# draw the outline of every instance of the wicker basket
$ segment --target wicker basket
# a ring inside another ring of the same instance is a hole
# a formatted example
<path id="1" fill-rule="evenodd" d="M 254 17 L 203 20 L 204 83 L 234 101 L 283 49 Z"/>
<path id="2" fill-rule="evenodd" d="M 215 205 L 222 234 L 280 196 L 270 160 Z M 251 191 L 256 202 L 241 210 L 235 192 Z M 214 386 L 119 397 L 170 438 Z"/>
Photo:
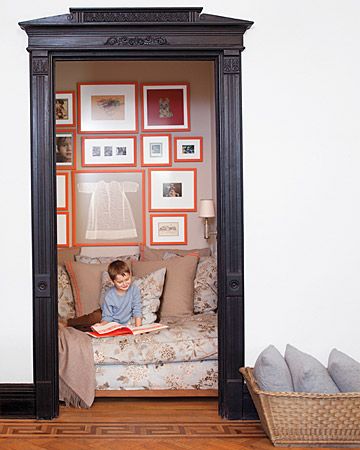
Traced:
<path id="1" fill-rule="evenodd" d="M 274 446 L 291 447 L 335 447 L 360 448 L 360 393 L 318 394 L 290 392 L 273 392 L 260 390 L 253 376 L 253 368 L 241 368 L 240 371 L 244 377 L 260 418 L 263 427 Z"/>

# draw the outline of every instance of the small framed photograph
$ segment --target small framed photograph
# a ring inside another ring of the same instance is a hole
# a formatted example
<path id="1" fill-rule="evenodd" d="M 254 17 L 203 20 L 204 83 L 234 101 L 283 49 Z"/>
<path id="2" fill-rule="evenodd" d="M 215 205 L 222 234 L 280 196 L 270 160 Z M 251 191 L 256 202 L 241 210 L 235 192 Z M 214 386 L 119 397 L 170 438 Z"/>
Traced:
<path id="1" fill-rule="evenodd" d="M 142 131 L 190 131 L 190 88 L 189 83 L 172 83 L 170 84 L 162 83 L 156 84 L 142 84 L 141 88 L 142 102 Z"/>
<path id="2" fill-rule="evenodd" d="M 150 214 L 150 245 L 187 245 L 187 216 L 184 214 Z"/>
<path id="3" fill-rule="evenodd" d="M 136 136 L 104 136 L 96 137 L 82 137 L 82 167 L 104 166 L 115 166 L 132 167 L 136 166 L 137 161 L 136 160 Z"/>
<path id="4" fill-rule="evenodd" d="M 197 207 L 197 173 L 196 169 L 177 169 L 149 169 L 148 181 L 149 183 L 149 211 L 196 211 Z"/>
<path id="5" fill-rule="evenodd" d="M 174 137 L 174 162 L 203 162 L 203 137 L 189 137 L 185 138 L 179 137 Z"/>
<path id="6" fill-rule="evenodd" d="M 70 246 L 69 239 L 69 229 L 70 231 L 69 222 L 69 213 L 67 212 L 58 212 L 57 215 L 57 247 L 68 247 Z"/>
<path id="7" fill-rule="evenodd" d="M 85 170 L 72 172 L 72 208 L 73 212 L 72 221 L 72 234 L 73 246 L 107 246 L 136 245 L 144 244 L 146 239 L 145 210 L 145 170 L 128 169 L 130 170 L 95 170 L 91 172 Z"/>
<path id="8" fill-rule="evenodd" d="M 69 210 L 69 172 L 56 172 L 56 199 L 57 211 L 65 211 Z"/>
<path id="9" fill-rule="evenodd" d="M 64 169 L 76 169 L 76 135 L 75 130 L 69 129 L 62 129 L 56 131 L 55 145 L 56 145 L 55 151 L 56 161 L 56 167 Z"/>
<path id="10" fill-rule="evenodd" d="M 56 127 L 72 127 L 76 125 L 75 114 L 75 91 L 60 91 L 55 93 L 55 111 Z"/>
<path id="11" fill-rule="evenodd" d="M 171 160 L 171 136 L 168 134 L 151 134 L 147 135 L 141 135 L 141 166 L 170 166 L 172 161 Z"/>
<path id="12" fill-rule="evenodd" d="M 112 83 L 78 83 L 78 129 L 79 133 L 135 133 L 138 131 L 137 94 L 137 83 L 114 82 Z"/>

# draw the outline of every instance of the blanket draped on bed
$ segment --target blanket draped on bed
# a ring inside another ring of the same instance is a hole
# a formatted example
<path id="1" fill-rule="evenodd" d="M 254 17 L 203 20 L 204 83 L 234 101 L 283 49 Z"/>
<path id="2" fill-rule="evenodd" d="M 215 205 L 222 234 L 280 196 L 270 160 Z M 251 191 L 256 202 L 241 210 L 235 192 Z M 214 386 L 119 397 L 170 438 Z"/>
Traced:
<path id="1" fill-rule="evenodd" d="M 59 399 L 65 402 L 67 406 L 71 405 L 76 407 L 89 408 L 92 404 L 94 400 L 96 383 L 95 374 L 95 369 L 91 339 L 87 334 L 70 327 L 67 327 L 59 330 Z"/>

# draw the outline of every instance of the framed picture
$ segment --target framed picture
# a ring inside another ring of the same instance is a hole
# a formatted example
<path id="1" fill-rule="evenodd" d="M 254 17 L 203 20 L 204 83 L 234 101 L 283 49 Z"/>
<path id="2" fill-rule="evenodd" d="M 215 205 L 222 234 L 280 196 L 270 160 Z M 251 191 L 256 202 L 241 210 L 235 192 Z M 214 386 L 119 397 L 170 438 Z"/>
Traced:
<path id="1" fill-rule="evenodd" d="M 71 127 L 76 125 L 75 114 L 75 91 L 60 91 L 55 93 L 55 115 L 56 127 Z"/>
<path id="2" fill-rule="evenodd" d="M 179 137 L 174 137 L 174 161 L 179 162 L 203 162 L 203 137 L 189 137 L 185 138 Z"/>
<path id="3" fill-rule="evenodd" d="M 57 215 L 57 247 L 69 247 L 69 229 L 70 231 L 69 222 L 69 213 L 67 212 L 58 212 Z"/>
<path id="4" fill-rule="evenodd" d="M 149 211 L 196 211 L 197 207 L 197 173 L 196 169 L 177 169 L 149 169 L 148 179 L 149 185 Z"/>
<path id="5" fill-rule="evenodd" d="M 69 208 L 69 172 L 56 172 L 56 197 L 57 211 L 67 211 Z"/>
<path id="6" fill-rule="evenodd" d="M 68 169 L 76 169 L 76 134 L 75 130 L 69 129 L 62 129 L 56 131 L 56 137 L 55 141 L 56 147 L 55 149 L 56 163 L 57 168 Z"/>
<path id="7" fill-rule="evenodd" d="M 187 216 L 184 214 L 150 214 L 150 245 L 187 245 Z"/>
<path id="8" fill-rule="evenodd" d="M 190 131 L 190 90 L 189 83 L 174 83 L 170 84 L 162 83 L 156 84 L 142 84 L 141 88 L 142 100 L 142 131 Z"/>
<path id="9" fill-rule="evenodd" d="M 143 170 L 125 170 L 109 171 L 100 170 L 96 171 L 73 171 L 72 176 L 72 207 L 74 212 L 72 217 L 73 231 L 73 246 L 111 246 L 144 244 L 146 236 L 145 227 L 145 174 Z"/>
<path id="10" fill-rule="evenodd" d="M 137 108 L 137 84 L 134 82 L 129 83 L 121 82 L 114 82 L 112 83 L 78 83 L 78 132 L 83 133 L 135 133 L 138 131 Z"/>
<path id="11" fill-rule="evenodd" d="M 126 167 L 136 166 L 136 136 L 107 136 L 101 137 L 82 137 L 82 167 L 103 166 L 122 166 Z"/>
<path id="12" fill-rule="evenodd" d="M 170 166 L 172 161 L 171 160 L 171 136 L 168 134 L 151 134 L 147 135 L 141 135 L 141 166 Z"/>

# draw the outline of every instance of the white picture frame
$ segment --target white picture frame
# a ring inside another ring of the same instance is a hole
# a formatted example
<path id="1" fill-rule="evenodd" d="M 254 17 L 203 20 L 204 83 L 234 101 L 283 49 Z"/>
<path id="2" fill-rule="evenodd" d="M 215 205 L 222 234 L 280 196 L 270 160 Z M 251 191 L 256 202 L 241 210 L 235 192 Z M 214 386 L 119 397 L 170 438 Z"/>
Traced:
<path id="1" fill-rule="evenodd" d="M 75 91 L 58 91 L 55 95 L 55 117 L 56 127 L 72 127 L 76 126 L 75 107 Z"/>
<path id="2" fill-rule="evenodd" d="M 92 137 L 82 136 L 82 167 L 109 167 L 114 166 L 131 167 L 135 167 L 137 163 L 137 141 L 136 136 L 100 136 Z"/>
<path id="3" fill-rule="evenodd" d="M 56 203 L 57 211 L 67 211 L 69 208 L 69 172 L 56 172 Z"/>
<path id="4" fill-rule="evenodd" d="M 61 248 L 62 247 L 69 247 L 70 243 L 69 242 L 70 227 L 69 226 L 69 213 L 67 212 L 58 212 L 57 215 L 57 246 Z"/>
<path id="5" fill-rule="evenodd" d="M 171 135 L 167 134 L 151 134 L 147 135 L 141 135 L 141 164 L 143 167 L 160 166 L 171 166 L 172 161 L 171 156 Z"/>
<path id="6" fill-rule="evenodd" d="M 185 245 L 188 243 L 187 238 L 187 214 L 150 214 L 150 245 Z"/>
<path id="7" fill-rule="evenodd" d="M 203 162 L 203 137 L 199 136 L 194 137 L 174 137 L 174 162 Z"/>

